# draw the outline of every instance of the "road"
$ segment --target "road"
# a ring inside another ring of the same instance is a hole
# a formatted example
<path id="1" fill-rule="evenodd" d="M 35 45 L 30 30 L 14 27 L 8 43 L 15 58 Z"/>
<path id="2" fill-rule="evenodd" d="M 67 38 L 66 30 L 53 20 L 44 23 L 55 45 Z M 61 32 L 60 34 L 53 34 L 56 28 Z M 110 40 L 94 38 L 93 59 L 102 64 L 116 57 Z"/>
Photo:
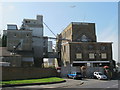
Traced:
<path id="1" fill-rule="evenodd" d="M 108 89 L 111 88 L 113 90 L 112 88 L 116 88 L 116 90 L 117 90 L 117 89 L 119 85 L 118 84 L 118 80 L 104 80 L 90 79 L 77 80 L 69 79 L 64 79 L 67 81 L 63 83 L 51 84 L 43 85 L 39 85 L 25 86 L 10 87 L 3 88 L 2 90 L 9 90 L 13 89 L 11 90 L 15 89 L 19 90 L 17 89 L 37 89 L 35 88 L 39 89 L 37 88 L 41 89 L 40 88 L 43 90 L 45 88 L 87 88 L 85 89 L 89 88 L 87 89 L 92 88 L 101 88 L 101 90 L 106 90 L 108 87 Z"/>

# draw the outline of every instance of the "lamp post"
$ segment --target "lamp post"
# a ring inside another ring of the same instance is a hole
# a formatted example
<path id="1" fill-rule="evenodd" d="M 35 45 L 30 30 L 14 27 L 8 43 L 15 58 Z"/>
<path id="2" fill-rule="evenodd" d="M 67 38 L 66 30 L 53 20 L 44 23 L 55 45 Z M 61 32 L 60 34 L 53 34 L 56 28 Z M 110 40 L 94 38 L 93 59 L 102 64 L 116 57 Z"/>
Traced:
<path id="1" fill-rule="evenodd" d="M 72 70 L 72 66 L 74 65 L 70 64 L 70 74 Z"/>

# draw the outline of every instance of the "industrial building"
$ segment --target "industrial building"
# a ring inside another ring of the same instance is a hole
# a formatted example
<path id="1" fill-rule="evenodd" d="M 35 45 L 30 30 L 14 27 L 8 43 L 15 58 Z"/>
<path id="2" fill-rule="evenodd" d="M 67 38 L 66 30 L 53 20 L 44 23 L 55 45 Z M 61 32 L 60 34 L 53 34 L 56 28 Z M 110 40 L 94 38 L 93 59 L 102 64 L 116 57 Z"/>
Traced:
<path id="1" fill-rule="evenodd" d="M 45 37 L 43 31 L 43 24 L 44 24 L 42 15 L 37 15 L 36 19 L 23 19 L 23 21 L 20 29 L 17 28 L 17 25 L 10 25 L 9 23 L 7 30 L 4 30 L 3 34 L 7 36 L 7 47 L 5 48 L 1 48 L 1 50 L 6 50 L 7 54 L 8 52 L 10 54 L 6 57 L 10 57 L 14 58 L 18 56 L 19 61 L 20 61 L 19 65 L 18 64 L 14 65 L 14 64 L 10 66 L 27 66 L 43 67 L 43 60 L 44 58 L 48 58 L 48 62 L 51 63 L 53 62 L 53 58 L 57 58 L 58 66 L 63 67 L 80 67 L 84 66 L 95 67 L 101 67 L 106 65 L 108 66 L 112 66 L 114 67 L 112 55 L 112 42 L 97 42 L 97 38 L 96 34 L 95 23 L 75 22 L 70 23 L 57 37 L 53 38 L 51 37 L 52 39 L 56 39 L 56 49 L 54 52 L 52 49 L 52 42 L 48 41 L 49 37 Z M 4 57 L 4 62 L 6 56 L 2 55 L 1 54 L 2 61 Z"/>
<path id="2" fill-rule="evenodd" d="M 44 35 L 43 30 L 43 16 L 41 15 L 37 15 L 36 19 L 24 19 L 23 21 L 23 25 L 22 23 L 21 29 L 25 29 L 26 30 L 27 29 L 32 30 L 32 47 L 34 54 L 33 58 L 34 56 L 34 63 L 36 67 L 42 67 L 43 62 L 43 58 L 47 56 L 48 48 L 48 38 L 43 36 Z"/>
<path id="3" fill-rule="evenodd" d="M 19 67 L 24 66 L 22 67 L 29 66 L 33 66 L 33 62 L 34 64 L 33 59 L 32 44 L 32 31 L 30 30 L 24 30 L 20 29 L 20 31 L 17 27 L 17 25 L 14 25 L 10 24 L 8 25 L 7 26 L 7 30 L 4 30 L 4 35 L 6 35 L 7 39 L 7 46 L 5 47 L 0 47 L 2 52 L 1 56 L 2 60 L 2 62 L 9 62 L 10 64 L 10 66 L 15 67 Z"/>
<path id="4" fill-rule="evenodd" d="M 114 63 L 112 56 L 112 42 L 97 42 L 97 38 L 96 34 L 95 23 L 76 22 L 75 22 L 73 22 L 69 24 L 58 36 L 59 39 L 57 41 L 57 51 L 59 52 L 60 58 L 61 62 L 60 60 L 61 67 L 78 67 L 80 70 L 80 67 L 84 66 L 88 67 L 102 67 L 107 65 L 108 66 L 114 66 L 113 61 Z M 67 71 L 70 71 L 71 68 L 68 68 Z M 65 40 L 61 40 L 61 38 L 63 39 L 67 39 Z"/>
<path id="5" fill-rule="evenodd" d="M 2 52 L 9 52 L 9 53 L 8 57 L 12 57 L 11 59 L 15 58 L 16 60 L 16 64 L 13 64 L 11 63 L 10 66 L 14 66 L 18 67 L 25 66 L 29 66 L 42 67 L 43 65 L 43 58 L 46 57 L 47 57 L 48 49 L 48 37 L 44 37 L 43 34 L 43 16 L 41 15 L 37 15 L 36 19 L 24 19 L 23 21 L 20 29 L 18 29 L 17 25 L 12 24 L 8 24 L 7 26 L 7 30 L 5 30 L 3 31 L 3 35 L 5 35 L 7 39 L 7 46 L 5 47 L 1 47 Z M 9 59 L 7 58 L 3 55 L 1 55 L 3 63 L 4 62 L 11 62 L 11 61 L 12 60 L 7 60 Z M 18 64 L 19 62 L 19 66 Z M 13 60 L 14 61 L 13 59 L 12 62 Z"/>
<path id="6" fill-rule="evenodd" d="M 12 24 L 8 24 L 7 26 L 7 30 L 5 30 L 4 29 L 3 34 L 6 38 L 6 46 L 4 47 L 0 47 L 2 51 L 2 52 L 7 52 L 6 56 L 4 53 L 1 54 L 0 57 L 2 61 L 3 62 L 9 62 L 10 64 L 10 66 L 19 67 L 27 67 L 31 66 L 38 67 L 43 67 L 44 65 L 43 59 L 46 58 L 48 58 L 49 60 L 47 61 L 52 63 L 54 61 L 52 61 L 53 59 L 54 58 L 57 57 L 57 53 L 54 53 L 52 49 L 52 43 L 50 40 L 48 44 L 48 37 L 44 36 L 43 29 L 43 16 L 41 15 L 37 15 L 36 19 L 23 19 L 22 25 L 21 26 L 19 30 L 17 26 L 17 25 Z"/>

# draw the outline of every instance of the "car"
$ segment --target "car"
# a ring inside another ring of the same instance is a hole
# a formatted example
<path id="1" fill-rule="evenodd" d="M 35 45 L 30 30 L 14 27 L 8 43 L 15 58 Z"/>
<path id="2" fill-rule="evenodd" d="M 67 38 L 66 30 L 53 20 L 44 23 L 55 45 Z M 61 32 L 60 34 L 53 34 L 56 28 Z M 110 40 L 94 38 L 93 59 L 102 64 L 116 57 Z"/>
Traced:
<path id="1" fill-rule="evenodd" d="M 81 72 L 73 72 L 69 74 L 67 74 L 68 79 L 69 78 L 78 79 L 82 79 L 82 75 Z"/>
<path id="2" fill-rule="evenodd" d="M 100 80 L 102 80 L 103 78 L 103 80 L 107 79 L 107 76 L 105 75 L 101 72 L 94 72 L 94 78 L 96 78 Z"/>

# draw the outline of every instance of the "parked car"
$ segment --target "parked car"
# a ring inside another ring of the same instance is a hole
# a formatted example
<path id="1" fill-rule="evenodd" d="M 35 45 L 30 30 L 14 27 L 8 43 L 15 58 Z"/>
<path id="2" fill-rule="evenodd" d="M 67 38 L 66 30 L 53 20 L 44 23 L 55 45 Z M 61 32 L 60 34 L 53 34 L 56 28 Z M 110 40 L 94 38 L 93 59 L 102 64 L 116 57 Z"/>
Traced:
<path id="1" fill-rule="evenodd" d="M 106 78 L 108 77 L 101 72 L 94 72 L 94 78 L 96 78 L 100 80 L 104 79 L 108 79 Z"/>
<path id="2" fill-rule="evenodd" d="M 68 79 L 69 78 L 78 79 L 82 79 L 82 74 L 79 72 L 73 72 L 69 74 L 67 74 Z"/>

